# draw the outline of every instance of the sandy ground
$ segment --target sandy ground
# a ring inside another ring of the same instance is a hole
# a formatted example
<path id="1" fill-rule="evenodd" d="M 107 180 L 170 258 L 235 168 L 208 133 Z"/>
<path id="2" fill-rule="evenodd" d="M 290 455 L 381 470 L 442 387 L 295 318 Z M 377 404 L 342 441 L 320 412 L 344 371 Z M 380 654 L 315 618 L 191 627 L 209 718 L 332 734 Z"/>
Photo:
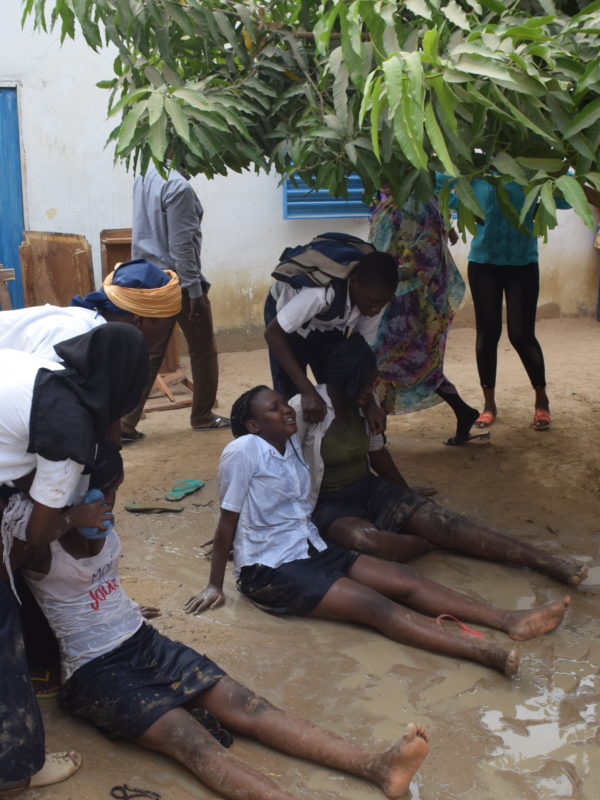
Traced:
<path id="1" fill-rule="evenodd" d="M 600 590 L 598 522 L 600 508 L 599 467 L 600 325 L 592 319 L 542 320 L 538 332 L 545 351 L 554 424 L 551 432 L 539 433 L 530 429 L 533 397 L 521 365 L 505 338 L 501 341 L 498 388 L 499 415 L 490 443 L 450 449 L 441 443 L 452 431 L 451 416 L 444 407 L 389 420 L 390 448 L 406 477 L 415 485 L 435 485 L 439 501 L 557 554 L 569 554 L 591 567 L 590 587 L 573 593 L 573 602 L 562 628 L 553 634 L 519 645 L 522 669 L 512 682 L 489 669 L 395 644 L 359 627 L 302 619 L 281 620 L 260 612 L 236 592 L 230 574 L 226 583 L 227 605 L 197 618 L 182 614 L 183 602 L 206 583 L 209 565 L 201 545 L 211 538 L 218 513 L 216 474 L 219 453 L 229 439 L 229 432 L 192 433 L 186 409 L 150 414 L 141 425 L 147 439 L 125 448 L 127 477 L 117 504 L 117 524 L 124 541 L 123 577 L 127 589 L 140 603 L 161 605 L 158 629 L 208 653 L 233 676 L 282 705 L 378 751 L 393 742 L 411 719 L 428 725 L 432 733 L 432 752 L 409 790 L 413 800 L 488 800 L 492 798 L 597 800 L 600 783 L 598 716 L 600 648 Z M 69 717 L 51 700 L 42 701 L 50 748 L 77 747 L 85 755 L 81 773 L 60 787 L 24 793 L 29 800 L 95 800 L 109 797 L 112 786 L 125 783 L 159 792 L 163 800 L 215 797 L 184 769 L 168 759 L 122 743 L 107 742 L 92 726 Z M 413 562 L 422 574 L 509 608 L 526 608 L 564 595 L 565 588 L 538 574 L 438 552 Z M 376 788 L 360 780 L 279 755 L 239 738 L 232 750 L 300 797 L 364 800 L 383 796 Z M 220 411 L 226 414 L 238 393 L 269 378 L 264 349 L 221 353 Z M 477 405 L 480 396 L 474 361 L 474 330 L 460 327 L 450 334 L 446 371 L 467 400 Z M 183 500 L 183 513 L 158 516 L 133 515 L 122 510 L 125 501 L 157 502 L 180 477 L 206 480 L 204 490 Z M 507 645 L 504 634 L 486 631 L 486 639 Z M 250 336 L 245 345 L 260 347 L 259 339 Z M 231 336 L 220 348 L 236 346 Z"/>

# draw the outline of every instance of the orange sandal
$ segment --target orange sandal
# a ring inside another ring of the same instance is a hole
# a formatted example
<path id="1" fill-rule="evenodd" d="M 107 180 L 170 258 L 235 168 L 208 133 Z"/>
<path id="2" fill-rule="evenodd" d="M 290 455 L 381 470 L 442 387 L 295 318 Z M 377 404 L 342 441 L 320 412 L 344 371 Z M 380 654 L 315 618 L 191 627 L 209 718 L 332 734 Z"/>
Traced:
<path id="1" fill-rule="evenodd" d="M 482 429 L 491 427 L 494 423 L 496 419 L 496 414 L 490 411 L 483 411 L 477 418 L 474 423 L 475 427 Z"/>
<path id="2" fill-rule="evenodd" d="M 532 427 L 537 431 L 545 431 L 549 429 L 552 421 L 550 413 L 547 409 L 540 408 L 536 408 L 534 414 L 532 423 Z"/>

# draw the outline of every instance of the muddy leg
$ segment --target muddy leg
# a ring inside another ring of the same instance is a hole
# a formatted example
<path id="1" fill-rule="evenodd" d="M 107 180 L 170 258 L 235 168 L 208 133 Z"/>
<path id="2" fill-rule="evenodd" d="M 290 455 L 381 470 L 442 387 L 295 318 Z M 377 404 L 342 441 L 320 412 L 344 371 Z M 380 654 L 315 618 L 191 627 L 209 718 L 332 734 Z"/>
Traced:
<path id="1" fill-rule="evenodd" d="M 386 567 L 397 569 L 407 569 L 402 565 L 392 564 L 367 556 L 360 556 L 351 570 L 350 577 L 338 580 L 330 589 L 311 615 L 318 618 L 359 623 L 375 629 L 392 640 L 434 652 L 458 658 L 464 658 L 495 668 L 510 677 L 518 670 L 518 657 L 515 651 L 507 651 L 478 640 L 469 639 L 446 632 L 432 618 L 408 609 L 386 597 L 378 591 L 353 579 L 358 574 L 362 580 L 366 569 L 357 569 L 357 565 L 365 560 L 375 562 L 379 569 Z M 438 614 L 448 610 L 439 606 L 433 613 Z M 376 579 L 377 566 L 373 571 L 374 583 Z"/>
<path id="2" fill-rule="evenodd" d="M 368 556 L 358 558 L 350 573 L 350 577 L 390 598 L 422 613 L 434 616 L 444 613 L 448 613 L 460 619 L 500 630 L 517 640 L 529 639 L 553 631 L 560 623 L 570 602 L 569 595 L 558 601 L 529 610 L 513 611 L 497 608 L 481 601 L 467 596 L 422 577 L 413 569 L 405 565 L 388 563 Z"/>
<path id="3" fill-rule="evenodd" d="M 455 551 L 467 555 L 491 561 L 516 565 L 538 571 L 573 586 L 578 585 L 588 572 L 586 567 L 574 561 L 557 557 L 546 553 L 540 549 L 519 541 L 512 537 L 470 520 L 463 516 L 447 510 L 434 503 L 428 503 L 416 511 L 405 527 L 405 533 L 421 536 L 429 542 L 433 547 Z"/>
<path id="4" fill-rule="evenodd" d="M 435 548 L 423 536 L 379 530 L 373 523 L 356 517 L 341 517 L 330 525 L 327 531 L 327 540 L 338 544 L 346 548 L 388 560 L 404 562 L 430 551 Z"/>
<path id="5" fill-rule="evenodd" d="M 410 781 L 428 752 L 428 733 L 422 726 L 410 724 L 400 742 L 382 754 L 374 754 L 308 721 L 274 707 L 267 701 L 226 676 L 214 686 L 194 699 L 190 705 L 201 706 L 215 714 L 224 725 L 233 731 L 253 738 L 279 751 L 356 775 L 371 781 L 380 787 L 388 797 L 398 797 L 407 790 Z"/>
<path id="6" fill-rule="evenodd" d="M 232 800 L 297 800 L 297 796 L 279 788 L 274 782 L 230 753 L 223 747 L 183 708 L 176 708 L 166 713 L 138 739 L 137 743 L 151 750 L 162 752 L 174 758 L 188 768 L 207 786 L 220 796 Z"/>

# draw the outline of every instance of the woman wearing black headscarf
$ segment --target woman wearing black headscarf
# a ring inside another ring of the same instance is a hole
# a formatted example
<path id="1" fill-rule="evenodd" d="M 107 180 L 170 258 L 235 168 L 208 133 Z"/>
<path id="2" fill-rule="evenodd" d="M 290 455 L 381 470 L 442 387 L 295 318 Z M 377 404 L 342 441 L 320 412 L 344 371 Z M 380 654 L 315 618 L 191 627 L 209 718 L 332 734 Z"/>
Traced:
<path id="1" fill-rule="evenodd" d="M 103 500 L 88 504 L 80 503 L 87 488 L 86 472 L 94 463 L 97 444 L 107 437 L 112 426 L 136 405 L 147 377 L 148 352 L 142 335 L 135 327 L 121 323 L 107 323 L 85 334 L 63 342 L 55 348 L 64 364 L 47 361 L 31 354 L 9 350 L 0 350 L 0 488 L 2 495 L 2 563 L 0 569 L 0 668 L 3 679 L 0 683 L 0 791 L 12 787 L 46 785 L 66 778 L 79 767 L 80 760 L 74 753 L 45 755 L 43 727 L 28 675 L 15 595 L 11 592 L 12 570 L 21 563 L 26 546 L 46 544 L 60 537 L 73 526 L 104 527 L 104 523 L 113 519 Z M 19 526 L 18 498 L 12 487 L 27 491 L 34 502 L 33 511 L 27 525 Z"/>
<path id="2" fill-rule="evenodd" d="M 328 407 L 323 422 L 308 425 L 297 412 L 297 432 L 305 460 L 311 469 L 311 500 L 314 508 L 312 519 L 324 539 L 350 549 L 392 561 L 403 562 L 434 549 L 444 549 L 499 563 L 509 563 L 538 571 L 575 587 L 587 575 L 587 568 L 574 560 L 557 557 L 442 507 L 409 486 L 398 470 L 380 435 L 373 437 L 360 410 L 372 391 L 377 375 L 375 356 L 363 338 L 356 334 L 348 339 L 332 344 L 323 354 L 322 372 L 327 382 L 316 387 Z M 298 412 L 300 407 L 298 396 L 288 403 Z"/>

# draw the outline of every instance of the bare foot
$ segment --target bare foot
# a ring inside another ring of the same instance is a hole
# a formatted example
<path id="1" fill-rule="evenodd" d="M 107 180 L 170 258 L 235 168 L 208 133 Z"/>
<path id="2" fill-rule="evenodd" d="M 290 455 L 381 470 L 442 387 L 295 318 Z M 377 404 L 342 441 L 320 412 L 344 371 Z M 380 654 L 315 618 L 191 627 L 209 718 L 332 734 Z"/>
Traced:
<path id="1" fill-rule="evenodd" d="M 508 654 L 506 660 L 504 668 L 504 673 L 508 678 L 512 678 L 517 672 L 519 668 L 520 657 L 516 650 L 511 650 Z"/>
<path id="2" fill-rule="evenodd" d="M 588 573 L 588 567 L 584 565 L 581 565 L 575 574 L 571 574 L 567 581 L 568 584 L 572 586 L 577 586 L 587 577 Z"/>
<path id="3" fill-rule="evenodd" d="M 554 630 L 561 622 L 572 599 L 567 595 L 562 600 L 528 611 L 515 611 L 507 613 L 507 633 L 513 640 L 520 641 L 527 640 Z"/>
<path id="4" fill-rule="evenodd" d="M 407 726 L 404 736 L 399 742 L 376 759 L 374 766 L 374 782 L 380 786 L 387 798 L 400 798 L 408 789 L 411 781 L 429 751 L 429 732 L 424 726 L 412 723 Z"/>

